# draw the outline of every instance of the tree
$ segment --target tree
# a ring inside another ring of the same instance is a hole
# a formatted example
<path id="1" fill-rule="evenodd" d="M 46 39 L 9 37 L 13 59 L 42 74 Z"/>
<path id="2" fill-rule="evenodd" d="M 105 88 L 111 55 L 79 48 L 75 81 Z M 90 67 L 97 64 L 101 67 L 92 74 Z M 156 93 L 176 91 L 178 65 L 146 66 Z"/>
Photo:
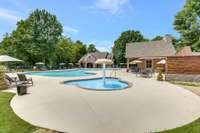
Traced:
<path id="1" fill-rule="evenodd" d="M 62 62 L 67 63 L 77 63 L 80 58 L 84 55 L 86 54 L 86 46 L 80 41 L 79 40 L 75 42 L 72 42 L 70 38 L 62 37 L 59 41 L 56 47 L 56 54 L 57 60 L 57 64 Z"/>
<path id="2" fill-rule="evenodd" d="M 153 38 L 152 41 L 158 41 L 163 39 L 163 37 L 161 36 L 157 36 Z"/>
<path id="3" fill-rule="evenodd" d="M 75 61 L 74 59 L 73 63 L 77 63 L 81 57 L 85 55 L 87 52 L 87 50 L 86 45 L 85 45 L 79 40 L 75 42 L 73 46 L 74 46 L 75 57 Z"/>
<path id="4" fill-rule="evenodd" d="M 90 53 L 98 51 L 95 46 L 94 44 L 89 44 L 88 48 L 87 49 L 87 53 Z"/>
<path id="5" fill-rule="evenodd" d="M 142 34 L 138 31 L 130 30 L 123 32 L 117 40 L 115 40 L 113 49 L 112 53 L 113 51 L 114 60 L 115 58 L 115 63 L 119 65 L 120 63 L 124 63 L 126 62 L 125 57 L 126 45 L 127 43 L 136 42 L 146 41 L 147 39 L 144 38 Z"/>
<path id="6" fill-rule="evenodd" d="M 8 35 L 3 39 L 2 44 L 2 48 L 8 53 L 25 61 L 27 64 L 34 65 L 35 62 L 42 61 L 46 63 L 47 65 L 51 67 L 55 61 L 55 48 L 58 41 L 61 36 L 62 30 L 62 25 L 58 21 L 55 15 L 50 14 L 50 13 L 45 10 L 41 10 L 37 9 L 31 13 L 29 17 L 25 20 L 22 20 L 17 23 L 17 28 L 9 35 Z"/>
<path id="7" fill-rule="evenodd" d="M 174 23 L 174 27 L 181 35 L 181 39 L 183 47 L 185 45 L 191 46 L 193 50 L 198 51 L 200 51 L 200 20 L 200 1 L 198 0 L 186 0 L 186 2 L 183 8 L 175 17 Z"/>
<path id="8" fill-rule="evenodd" d="M 64 37 L 60 38 L 60 39 L 57 45 L 56 46 L 56 50 L 57 64 L 62 63 L 60 62 L 68 63 L 72 61 L 70 60 L 74 58 L 72 46 L 72 42 L 69 38 Z"/>

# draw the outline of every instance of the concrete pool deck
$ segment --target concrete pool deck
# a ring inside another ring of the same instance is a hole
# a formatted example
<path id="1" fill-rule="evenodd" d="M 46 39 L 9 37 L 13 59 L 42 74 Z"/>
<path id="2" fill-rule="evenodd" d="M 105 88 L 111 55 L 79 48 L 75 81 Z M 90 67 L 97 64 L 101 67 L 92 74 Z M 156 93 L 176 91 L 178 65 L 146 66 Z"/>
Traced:
<path id="1" fill-rule="evenodd" d="M 142 133 L 158 131 L 169 129 L 184 125 L 191 122 L 200 117 L 200 97 L 189 91 L 167 82 L 158 82 L 153 78 L 149 79 L 137 77 L 130 73 L 121 70 L 116 73 L 118 77 L 133 84 L 131 88 L 115 91 L 95 91 L 82 89 L 76 86 L 61 84 L 62 81 L 74 79 L 81 79 L 77 77 L 67 78 L 63 78 L 32 76 L 34 82 L 34 86 L 29 88 L 28 89 L 29 94 L 22 96 L 14 96 L 11 102 L 11 105 L 14 111 L 18 116 L 34 125 L 35 125 L 69 133 Z M 88 78 L 102 76 L 102 71 L 96 71 L 97 75 L 82 77 L 83 79 Z"/>

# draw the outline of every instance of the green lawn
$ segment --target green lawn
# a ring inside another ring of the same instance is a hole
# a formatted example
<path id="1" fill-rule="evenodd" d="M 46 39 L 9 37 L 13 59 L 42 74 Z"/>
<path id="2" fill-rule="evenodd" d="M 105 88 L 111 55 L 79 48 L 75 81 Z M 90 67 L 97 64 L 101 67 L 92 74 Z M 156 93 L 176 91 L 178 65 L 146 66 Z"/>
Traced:
<path id="1" fill-rule="evenodd" d="M 187 125 L 177 128 L 170 130 L 159 132 L 156 133 L 200 133 L 200 117 L 199 119 Z"/>
<path id="2" fill-rule="evenodd" d="M 10 102 L 12 98 L 14 95 L 13 93 L 1 92 L 0 93 L 0 133 L 32 133 L 35 129 L 36 131 L 36 127 L 26 122 L 21 119 L 15 114 L 10 106 Z"/>

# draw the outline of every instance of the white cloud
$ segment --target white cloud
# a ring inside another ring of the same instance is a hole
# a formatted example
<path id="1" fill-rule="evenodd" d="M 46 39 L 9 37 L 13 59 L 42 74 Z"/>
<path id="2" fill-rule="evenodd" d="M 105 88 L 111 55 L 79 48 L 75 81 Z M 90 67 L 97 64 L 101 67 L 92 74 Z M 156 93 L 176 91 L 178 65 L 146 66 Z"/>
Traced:
<path id="1" fill-rule="evenodd" d="M 95 4 L 93 8 L 97 7 L 96 8 L 104 10 L 110 12 L 111 14 L 115 14 L 120 12 L 121 10 L 122 12 L 123 7 L 129 3 L 129 0 L 96 0 Z"/>
<path id="2" fill-rule="evenodd" d="M 21 19 L 23 18 L 18 15 L 19 13 L 17 11 L 5 9 L 4 8 L 0 8 L 0 19 L 8 20 L 13 21 L 17 21 Z"/>
<path id="3" fill-rule="evenodd" d="M 25 2 L 27 1 L 22 0 L 24 1 L 18 0 L 8 0 L 10 4 L 14 5 L 18 10 L 25 11 L 29 11 L 29 7 L 28 9 L 27 5 L 25 5 Z"/>
<path id="4" fill-rule="evenodd" d="M 0 34 L 0 43 L 3 39 L 3 34 Z"/>
<path id="5" fill-rule="evenodd" d="M 72 33 L 78 33 L 79 31 L 80 30 L 67 26 L 62 27 L 64 28 L 64 32 L 67 33 L 71 34 Z"/>
<path id="6" fill-rule="evenodd" d="M 112 41 L 100 41 L 94 40 L 87 43 L 88 44 L 94 44 L 96 48 L 100 51 L 105 52 L 111 52 L 112 51 L 113 43 Z"/>

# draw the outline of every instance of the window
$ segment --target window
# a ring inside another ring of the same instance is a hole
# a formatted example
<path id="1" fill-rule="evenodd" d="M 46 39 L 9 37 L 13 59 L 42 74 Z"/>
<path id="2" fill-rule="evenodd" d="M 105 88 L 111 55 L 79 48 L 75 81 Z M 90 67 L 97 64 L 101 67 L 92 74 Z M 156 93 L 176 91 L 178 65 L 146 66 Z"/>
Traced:
<path id="1" fill-rule="evenodd" d="M 146 60 L 146 68 L 152 68 L 152 60 Z"/>

